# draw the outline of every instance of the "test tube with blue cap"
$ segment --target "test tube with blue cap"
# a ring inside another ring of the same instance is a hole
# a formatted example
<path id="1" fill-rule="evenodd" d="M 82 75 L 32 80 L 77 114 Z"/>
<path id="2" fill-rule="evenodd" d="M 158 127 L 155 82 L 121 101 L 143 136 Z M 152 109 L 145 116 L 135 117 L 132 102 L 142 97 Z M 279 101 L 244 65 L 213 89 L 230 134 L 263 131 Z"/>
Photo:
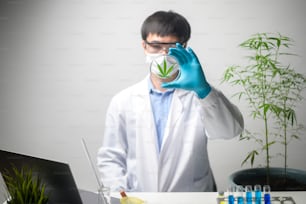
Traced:
<path id="1" fill-rule="evenodd" d="M 252 204 L 252 186 L 251 185 L 247 185 L 246 187 L 245 185 L 246 199 L 246 203 L 248 204 Z"/>
<path id="2" fill-rule="evenodd" d="M 244 190 L 243 186 L 238 185 L 236 191 L 237 189 L 237 204 L 244 204 L 244 200 L 243 193 L 244 195 Z"/>
<path id="3" fill-rule="evenodd" d="M 254 186 L 255 196 L 255 204 L 261 204 L 261 196 L 262 190 L 261 185 L 258 184 Z"/>
<path id="4" fill-rule="evenodd" d="M 263 186 L 264 198 L 264 203 L 267 204 L 271 204 L 271 199 L 270 195 L 271 189 L 269 185 L 265 185 Z"/>
<path id="5" fill-rule="evenodd" d="M 228 204 L 234 204 L 235 200 L 234 194 L 236 190 L 236 186 L 232 185 L 234 186 L 229 186 L 227 190 L 228 194 Z"/>

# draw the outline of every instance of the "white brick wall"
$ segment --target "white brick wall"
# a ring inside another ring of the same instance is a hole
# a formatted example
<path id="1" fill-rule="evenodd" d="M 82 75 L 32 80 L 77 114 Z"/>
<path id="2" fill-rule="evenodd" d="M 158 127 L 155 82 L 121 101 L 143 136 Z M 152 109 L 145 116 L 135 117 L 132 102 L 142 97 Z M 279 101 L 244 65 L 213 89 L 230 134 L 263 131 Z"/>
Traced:
<path id="1" fill-rule="evenodd" d="M 272 32 L 277 31 L 294 38 L 296 42 L 295 50 L 301 55 L 293 64 L 302 71 L 306 62 L 306 43 L 305 14 L 306 1 L 302 0 L 252 0 L 217 0 L 213 1 L 203 0 L 178 1 L 170 0 L 159 1 L 133 0 L 20 0 L 0 0 L 0 148 L 66 162 L 70 164 L 79 188 L 96 190 L 96 183 L 83 152 L 80 139 L 86 137 L 93 159 L 102 140 L 105 112 L 111 96 L 116 92 L 142 79 L 149 72 L 144 63 L 144 56 L 141 46 L 140 27 L 145 17 L 157 10 L 174 10 L 187 17 L 192 27 L 192 35 L 189 45 L 195 50 L 201 61 L 208 79 L 212 84 L 223 90 L 226 95 L 230 96 L 233 88 L 220 84 L 220 78 L 226 66 L 237 63 L 241 60 L 241 50 L 236 46 L 250 35 L 257 32 Z M 225 189 L 227 182 L 227 176 L 233 171 L 240 168 L 240 163 L 244 155 L 237 152 L 248 150 L 243 144 L 233 141 L 212 141 L 209 146 L 210 156 L 218 186 Z M 301 156 L 306 154 L 305 139 L 292 147 L 290 166 L 306 170 L 306 164 Z M 299 120 L 305 124 L 306 119 L 305 108 L 301 108 Z M 230 154 L 233 160 L 227 159 Z M 306 107 L 304 102 L 300 107 Z M 246 118 L 246 123 L 251 121 Z"/>

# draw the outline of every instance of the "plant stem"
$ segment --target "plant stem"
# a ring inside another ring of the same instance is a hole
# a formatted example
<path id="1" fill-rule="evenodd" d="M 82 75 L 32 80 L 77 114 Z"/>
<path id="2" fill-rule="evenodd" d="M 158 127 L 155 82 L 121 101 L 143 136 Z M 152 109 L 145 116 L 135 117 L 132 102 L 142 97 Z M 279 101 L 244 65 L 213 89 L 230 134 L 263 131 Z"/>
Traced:
<path id="1" fill-rule="evenodd" d="M 285 183 L 287 179 L 287 147 L 288 149 L 287 142 L 287 119 L 286 108 L 287 110 L 286 104 L 286 100 L 285 100 L 283 109 L 284 111 L 283 118 L 284 116 L 284 125 L 283 129 L 284 133 L 284 165 Z"/>
<path id="2" fill-rule="evenodd" d="M 269 93 L 269 87 L 267 83 L 267 65 L 263 62 L 261 58 L 258 58 L 260 59 L 256 62 L 258 63 L 257 65 L 259 69 L 262 73 L 261 85 L 260 85 L 262 93 L 261 92 L 262 96 L 263 102 L 262 100 L 263 110 L 263 115 L 265 131 L 265 141 L 266 161 L 266 181 L 269 186 L 270 180 L 270 157 L 269 148 L 270 150 L 269 143 L 269 137 L 268 120 L 267 111 L 265 111 L 265 107 L 267 100 L 267 93 Z M 261 45 L 258 49 L 257 54 L 260 56 L 262 56 L 262 49 Z"/>

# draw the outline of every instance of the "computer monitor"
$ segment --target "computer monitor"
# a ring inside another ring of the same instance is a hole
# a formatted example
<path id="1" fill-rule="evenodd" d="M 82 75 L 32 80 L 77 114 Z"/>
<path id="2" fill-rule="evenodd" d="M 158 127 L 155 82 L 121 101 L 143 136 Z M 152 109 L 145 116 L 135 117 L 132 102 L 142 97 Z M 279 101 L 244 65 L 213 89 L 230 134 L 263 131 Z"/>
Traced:
<path id="1" fill-rule="evenodd" d="M 13 166 L 19 169 L 26 167 L 32 169 L 33 175 L 38 175 L 46 185 L 46 192 L 48 195 L 50 204 L 82 204 L 82 200 L 72 174 L 72 173 L 68 164 L 34 157 L 26 155 L 0 150 L 0 172 L 3 173 L 6 168 L 9 172 L 12 171 Z"/>

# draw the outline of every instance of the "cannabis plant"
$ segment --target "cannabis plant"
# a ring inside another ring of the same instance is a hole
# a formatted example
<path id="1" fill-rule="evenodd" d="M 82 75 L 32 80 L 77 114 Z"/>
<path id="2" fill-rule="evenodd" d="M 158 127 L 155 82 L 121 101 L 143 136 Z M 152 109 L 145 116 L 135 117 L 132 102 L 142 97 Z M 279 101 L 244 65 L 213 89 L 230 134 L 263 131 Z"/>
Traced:
<path id="1" fill-rule="evenodd" d="M 165 59 L 164 58 L 162 65 L 162 66 L 159 64 L 157 64 L 159 71 L 160 72 L 159 75 L 161 78 L 168 78 L 169 76 L 169 75 L 173 69 L 174 67 L 174 65 L 173 65 L 169 67 L 168 68 L 167 63 Z"/>
<path id="2" fill-rule="evenodd" d="M 242 163 L 250 162 L 252 167 L 256 157 L 261 153 L 265 153 L 265 165 L 267 169 L 267 179 L 269 182 L 269 170 L 272 157 L 271 153 L 271 149 L 274 145 L 279 144 L 283 145 L 284 151 L 278 154 L 284 156 L 284 166 L 286 174 L 288 152 L 288 144 L 294 139 L 299 139 L 299 132 L 303 127 L 298 123 L 296 115 L 296 106 L 302 99 L 302 92 L 306 85 L 306 79 L 304 75 L 295 71 L 290 64 L 283 63 L 295 55 L 287 51 L 292 46 L 293 40 L 280 34 L 266 33 L 260 33 L 252 36 L 241 44 L 240 47 L 248 50 L 250 54 L 247 56 L 248 64 L 244 66 L 235 65 L 227 68 L 223 77 L 223 82 L 228 82 L 232 85 L 241 87 L 241 91 L 233 95 L 240 100 L 244 99 L 247 101 L 251 115 L 253 119 L 262 123 L 263 127 L 263 132 L 253 132 L 246 129 L 240 136 L 240 140 L 251 140 L 259 145 L 248 153 Z"/>
<path id="3" fill-rule="evenodd" d="M 10 197 L 7 202 L 9 204 L 45 204 L 48 202 L 48 198 L 45 192 L 45 187 L 46 189 L 45 183 L 44 185 L 39 177 L 34 177 L 31 169 L 22 168 L 20 171 L 17 168 L 13 167 L 12 169 L 12 173 L 11 173 L 7 170 L 3 175 L 7 185 L 8 192 L 10 195 Z"/>

